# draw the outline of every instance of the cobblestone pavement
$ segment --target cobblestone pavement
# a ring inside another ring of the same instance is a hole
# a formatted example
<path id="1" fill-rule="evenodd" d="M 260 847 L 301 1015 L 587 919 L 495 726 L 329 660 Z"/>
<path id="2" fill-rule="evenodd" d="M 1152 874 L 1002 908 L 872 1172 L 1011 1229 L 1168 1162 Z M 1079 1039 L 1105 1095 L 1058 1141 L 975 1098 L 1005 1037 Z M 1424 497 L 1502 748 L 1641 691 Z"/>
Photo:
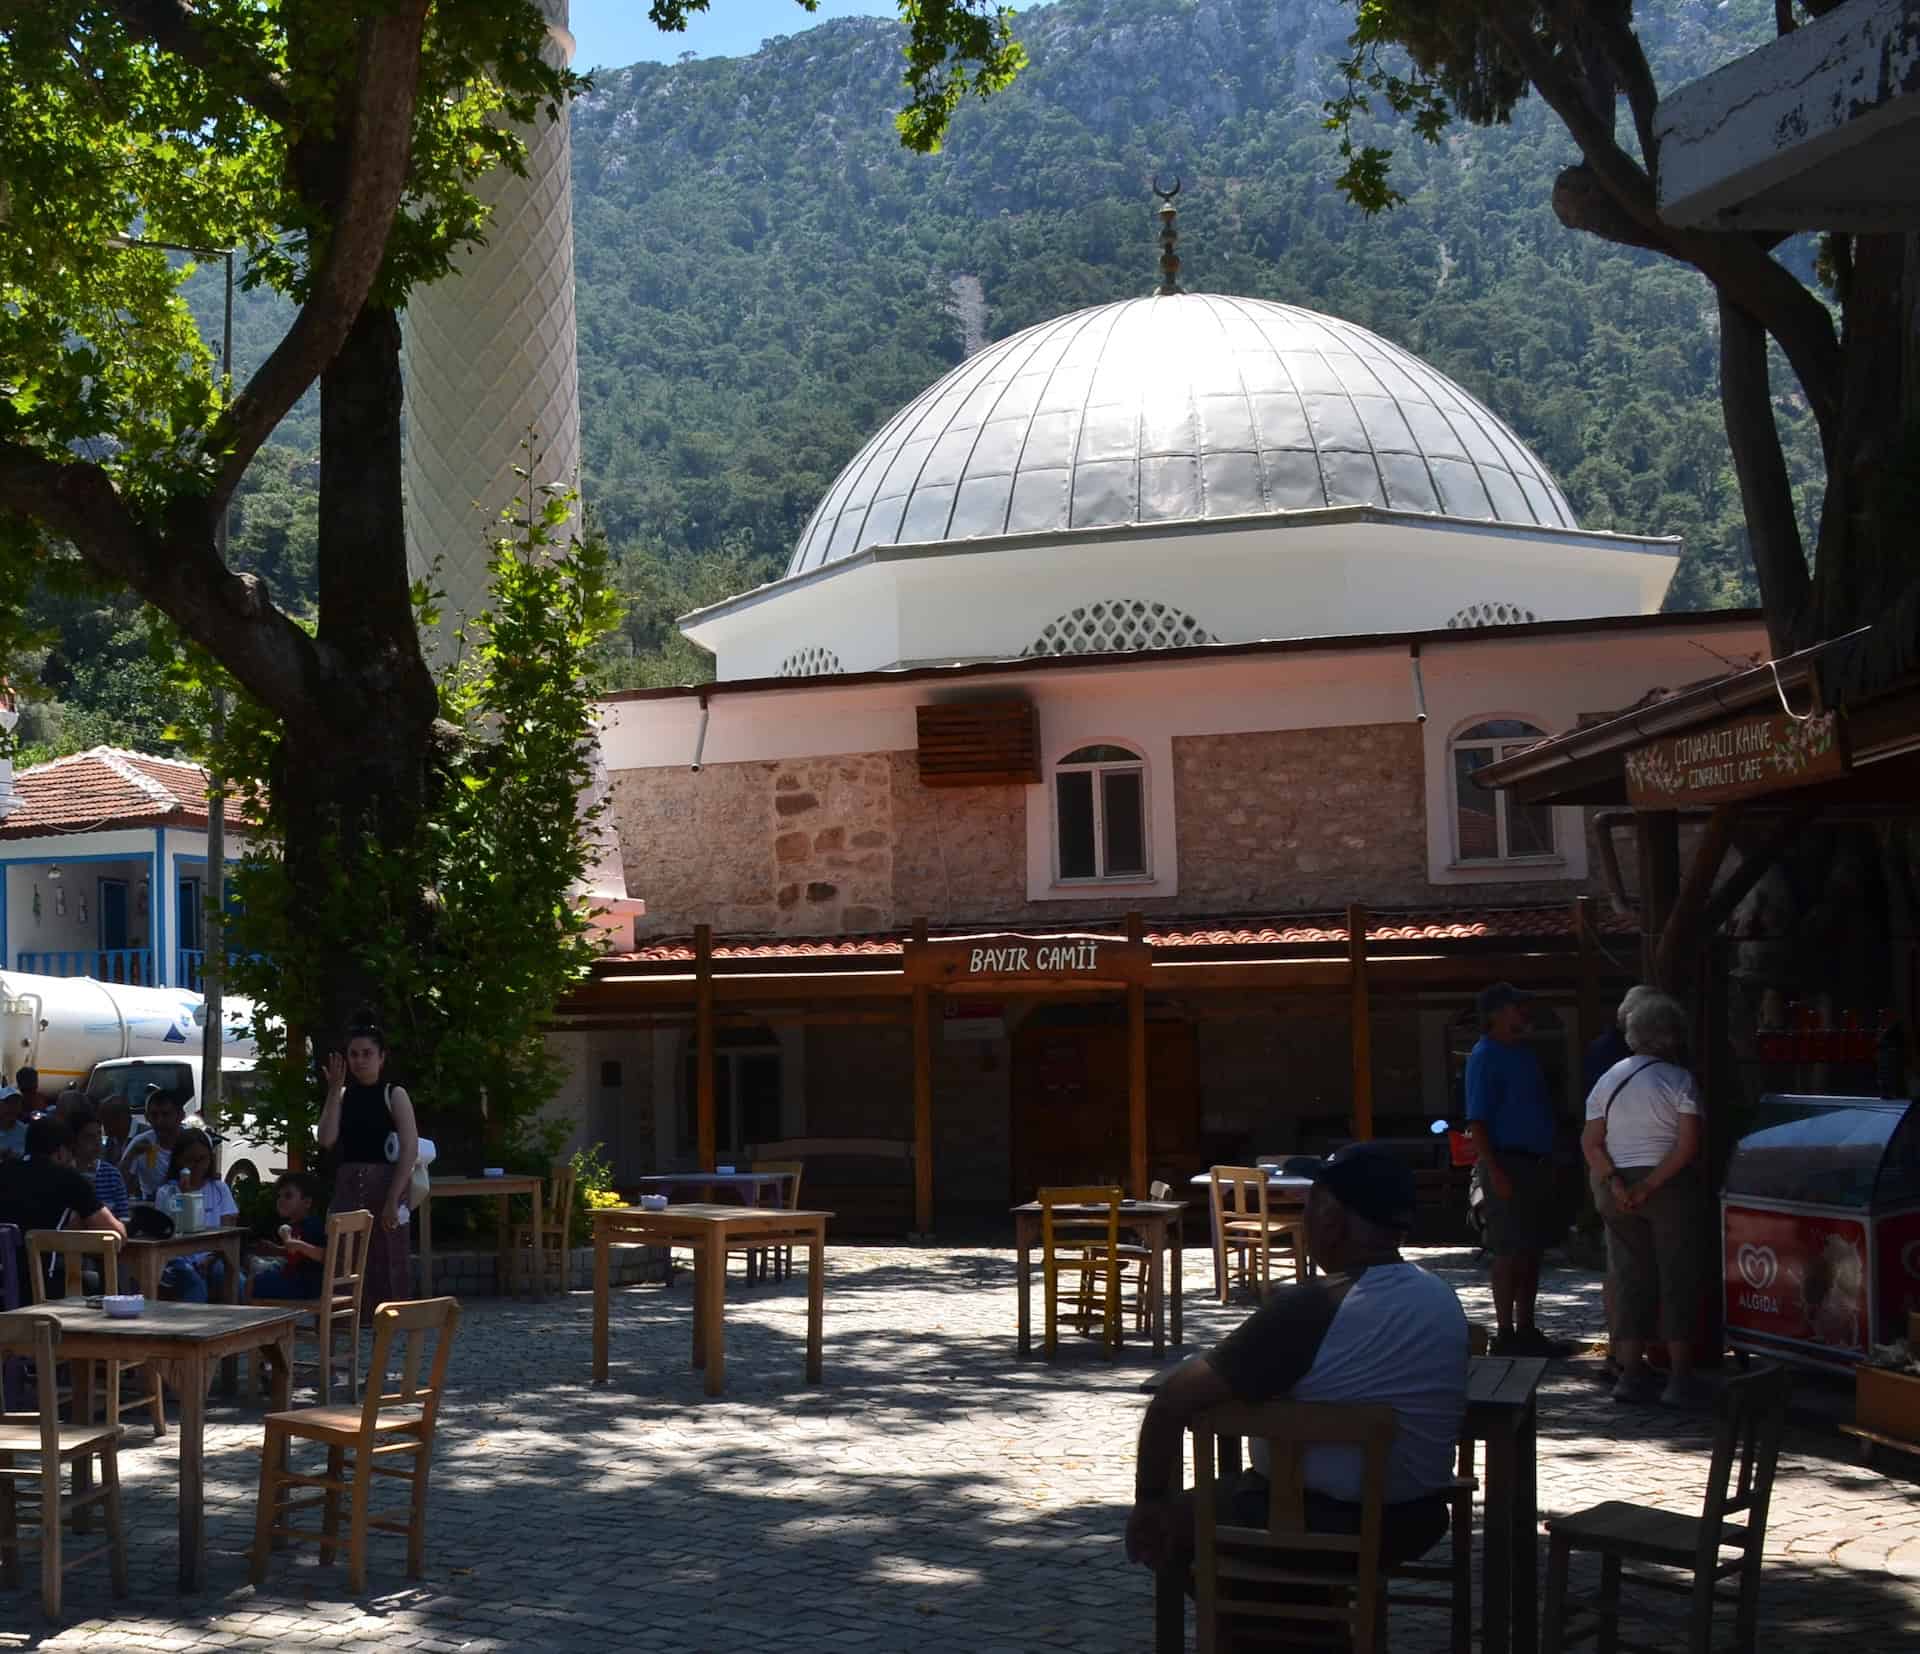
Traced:
<path id="1" fill-rule="evenodd" d="M 1143 1650 L 1150 1646 L 1150 1578 L 1125 1564 L 1120 1543 L 1148 1351 L 1106 1365 L 1091 1344 L 1068 1349 L 1056 1366 L 1013 1360 L 1012 1255 L 1001 1249 L 841 1247 L 829 1256 L 825 1384 L 803 1385 L 804 1277 L 747 1291 L 735 1273 L 728 1300 L 728 1394 L 708 1402 L 689 1366 L 690 1288 L 649 1286 L 615 1294 L 610 1384 L 589 1384 L 591 1297 L 468 1304 L 434 1471 L 427 1578 L 406 1581 L 400 1540 L 376 1538 L 369 1595 L 357 1601 L 310 1547 L 277 1556 L 264 1590 L 246 1584 L 260 1425 L 257 1410 L 215 1402 L 207 1447 L 210 1589 L 185 1599 L 173 1591 L 175 1454 L 138 1433 L 124 1456 L 134 1593 L 115 1605 L 98 1577 L 70 1579 L 76 1623 L 47 1630 L 33 1592 L 0 1590 L 0 1649 L 145 1649 L 700 1650 Z M 1761 1647 L 1798 1651 L 1831 1631 L 1863 1651 L 1920 1649 L 1920 1484 L 1859 1469 L 1847 1445 L 1795 1430 L 1782 1461 L 1769 1533 Z M 1706 1423 L 1609 1403 L 1587 1362 L 1557 1367 L 1542 1394 L 1540 1497 L 1550 1511 L 1615 1496 L 1697 1511 Z M 1589 1274 L 1550 1271 L 1543 1319 L 1569 1335 L 1598 1324 L 1597 1283 Z M 1247 1313 L 1210 1302 L 1208 1260 L 1188 1255 L 1188 1349 L 1202 1347 Z M 1443 1646 L 1439 1616 L 1405 1611 L 1391 1625 L 1396 1654 L 1426 1654 Z M 1484 1280 L 1462 1252 L 1422 1254 L 1457 1282 L 1472 1314 L 1488 1318 Z"/>

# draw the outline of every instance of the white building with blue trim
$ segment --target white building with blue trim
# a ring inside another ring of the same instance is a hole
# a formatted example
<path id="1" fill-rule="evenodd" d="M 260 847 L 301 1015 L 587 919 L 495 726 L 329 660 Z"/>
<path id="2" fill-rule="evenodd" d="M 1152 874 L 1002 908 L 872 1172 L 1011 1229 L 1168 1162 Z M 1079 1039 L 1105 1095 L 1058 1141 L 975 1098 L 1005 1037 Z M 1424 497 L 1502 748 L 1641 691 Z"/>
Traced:
<path id="1" fill-rule="evenodd" d="M 192 763 L 99 746 L 15 773 L 12 804 L 0 816 L 0 932 L 5 968 L 42 975 L 199 990 L 201 981 L 208 817 L 205 770 Z M 246 854 L 238 806 L 227 801 L 225 856 L 230 865 Z"/>

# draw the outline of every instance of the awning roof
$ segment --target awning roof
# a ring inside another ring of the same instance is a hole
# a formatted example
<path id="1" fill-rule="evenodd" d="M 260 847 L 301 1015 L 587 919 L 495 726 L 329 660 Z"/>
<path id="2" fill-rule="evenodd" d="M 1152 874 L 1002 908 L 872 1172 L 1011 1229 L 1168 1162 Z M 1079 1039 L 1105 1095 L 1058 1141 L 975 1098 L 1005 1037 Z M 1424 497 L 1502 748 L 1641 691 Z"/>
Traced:
<path id="1" fill-rule="evenodd" d="M 1740 713 L 1783 709 L 1802 713 L 1818 700 L 1823 675 L 1846 650 L 1865 639 L 1870 629 L 1866 628 L 1789 655 L 1728 674 L 1597 723 L 1546 740 L 1476 771 L 1475 782 L 1490 790 L 1510 789 L 1520 802 L 1563 805 L 1623 805 L 1627 803 L 1625 756 L 1650 741 L 1695 730 Z M 1920 803 L 1920 764 L 1883 762 L 1920 754 L 1920 680 L 1908 680 L 1845 707 L 1849 747 L 1856 772 L 1835 783 L 1802 789 L 1794 796 L 1857 805 Z"/>
<path id="2" fill-rule="evenodd" d="M 1457 908 L 1367 913 L 1366 938 L 1369 956 L 1440 946 L 1528 944 L 1568 947 L 1577 942 L 1572 901 L 1555 906 Z M 1347 951 L 1349 932 L 1344 915 L 1319 914 L 1236 918 L 1206 917 L 1149 919 L 1143 939 L 1154 950 L 1186 959 L 1259 958 Z M 825 937 L 757 937 L 713 942 L 712 957 L 715 974 L 763 970 L 769 965 L 795 970 L 867 970 L 898 967 L 909 934 L 903 930 L 870 935 Z M 605 955 L 594 963 L 597 978 L 684 973 L 696 958 L 693 942 L 685 937 L 647 943 L 631 952 Z M 1082 920 L 1069 927 L 1022 926 L 1022 933 L 1044 936 L 1104 931 L 1118 936 L 1122 929 L 1114 923 Z M 1627 938 L 1636 934 L 1633 922 L 1596 903 L 1591 912 L 1595 929 Z M 950 933 L 931 930 L 930 939 L 939 940 Z"/>

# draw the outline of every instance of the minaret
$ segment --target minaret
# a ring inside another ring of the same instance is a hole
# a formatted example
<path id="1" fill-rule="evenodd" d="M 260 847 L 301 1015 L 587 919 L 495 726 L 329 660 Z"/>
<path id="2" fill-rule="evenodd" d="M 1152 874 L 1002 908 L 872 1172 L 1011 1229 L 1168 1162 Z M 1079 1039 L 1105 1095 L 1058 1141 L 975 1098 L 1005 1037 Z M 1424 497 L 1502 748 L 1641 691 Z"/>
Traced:
<path id="1" fill-rule="evenodd" d="M 536 483 L 576 483 L 580 450 L 569 122 L 564 109 L 556 122 L 541 116 L 527 132 L 526 177 L 498 168 L 484 180 L 481 194 L 492 208 L 485 243 L 456 260 L 452 276 L 416 291 L 404 314 L 406 398 L 405 463 L 410 571 L 424 577 L 437 557 L 448 624 L 483 607 L 486 595 L 486 541 L 497 532 L 498 514 L 521 488 L 513 473 L 530 429 L 537 445 Z M 548 60 L 564 67 L 573 59 L 568 0 L 539 0 L 548 21 Z"/>
<path id="2" fill-rule="evenodd" d="M 564 109 L 557 122 L 539 118 L 527 132 L 526 177 L 496 169 L 481 191 L 492 208 L 484 245 L 466 252 L 449 278 L 417 291 L 404 313 L 407 414 L 405 449 L 410 571 L 424 578 L 437 557 L 446 627 L 485 606 L 488 541 L 499 532 L 499 514 L 525 486 L 514 475 L 530 430 L 536 445 L 534 483 L 577 484 L 580 437 L 569 124 Z M 618 827 L 604 814 L 593 835 L 593 865 L 575 894 L 600 911 L 603 946 L 629 949 L 644 902 L 627 894 Z M 567 0 L 539 0 L 548 22 L 549 61 L 565 68 L 575 52 Z M 607 803 L 610 788 L 604 759 L 597 753 L 581 807 Z"/>

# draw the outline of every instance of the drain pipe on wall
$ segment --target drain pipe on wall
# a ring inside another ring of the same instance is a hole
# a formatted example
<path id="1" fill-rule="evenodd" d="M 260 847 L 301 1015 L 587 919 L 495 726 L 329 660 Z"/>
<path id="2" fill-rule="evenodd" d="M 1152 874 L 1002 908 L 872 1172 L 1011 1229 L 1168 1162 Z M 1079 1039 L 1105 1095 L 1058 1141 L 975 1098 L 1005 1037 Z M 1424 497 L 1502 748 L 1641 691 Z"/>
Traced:
<path id="1" fill-rule="evenodd" d="M 1428 719 L 1428 715 L 1421 660 L 1421 645 L 1417 641 L 1409 646 L 1409 655 L 1411 682 L 1414 700 L 1416 722 L 1423 725 Z"/>
<path id="2" fill-rule="evenodd" d="M 710 715 L 709 696 L 703 691 L 699 697 L 700 712 L 695 744 L 690 767 L 691 772 L 698 773 L 702 770 L 704 749 L 707 737 Z"/>
<path id="3" fill-rule="evenodd" d="M 1626 891 L 1615 834 L 1620 828 L 1632 826 L 1636 819 L 1636 811 L 1620 808 L 1605 808 L 1595 811 L 1589 822 L 1590 845 L 1598 862 L 1610 903 L 1620 918 L 1636 919 L 1639 912 L 1638 902 Z"/>

